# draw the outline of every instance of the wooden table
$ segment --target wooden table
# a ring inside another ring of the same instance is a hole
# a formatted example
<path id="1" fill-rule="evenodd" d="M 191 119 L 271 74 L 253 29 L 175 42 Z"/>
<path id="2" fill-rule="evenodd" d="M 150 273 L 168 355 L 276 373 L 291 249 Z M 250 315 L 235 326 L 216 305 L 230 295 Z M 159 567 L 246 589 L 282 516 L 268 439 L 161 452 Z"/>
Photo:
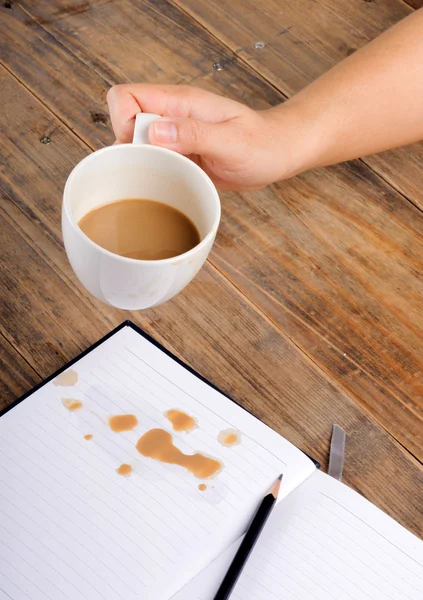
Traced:
<path id="1" fill-rule="evenodd" d="M 339 423 L 348 433 L 345 481 L 418 535 L 423 535 L 423 144 L 331 168 L 318 170 L 252 194 L 223 193 L 223 222 L 210 260 L 193 283 L 177 298 L 153 310 L 128 314 L 111 308 L 88 296 L 75 279 L 63 249 L 60 230 L 61 194 L 66 177 L 75 164 L 90 151 L 114 141 L 104 96 L 112 83 L 136 81 L 191 83 L 238 99 L 260 109 L 281 102 L 414 9 L 401 0 L 233 0 L 224 4 L 219 0 L 2 0 L 0 4 L 1 276 L 0 289 L 1 407 L 6 405 L 128 317 L 294 443 L 326 465 L 332 423 Z"/>

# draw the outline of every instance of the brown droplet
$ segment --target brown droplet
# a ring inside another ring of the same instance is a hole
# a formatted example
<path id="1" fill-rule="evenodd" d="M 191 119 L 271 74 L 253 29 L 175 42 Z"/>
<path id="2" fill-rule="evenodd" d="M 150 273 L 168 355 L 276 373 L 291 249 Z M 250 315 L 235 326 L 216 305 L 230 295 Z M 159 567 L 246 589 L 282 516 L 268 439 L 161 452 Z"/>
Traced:
<path id="1" fill-rule="evenodd" d="M 201 491 L 205 491 L 207 489 L 207 485 L 205 484 L 199 484 L 198 489 Z"/>
<path id="2" fill-rule="evenodd" d="M 79 410 L 83 407 L 83 403 L 80 401 L 75 399 L 69 398 L 62 398 L 62 403 L 69 411 L 73 412 Z"/>
<path id="3" fill-rule="evenodd" d="M 121 464 L 119 468 L 116 469 L 116 471 L 119 475 L 124 476 L 129 476 L 132 472 L 132 466 L 128 464 Z"/>
<path id="4" fill-rule="evenodd" d="M 88 441 L 92 439 L 93 437 L 93 435 L 91 434 L 86 434 L 85 436 L 84 434 L 84 439 Z"/>
<path id="5" fill-rule="evenodd" d="M 52 381 L 55 386 L 72 386 L 76 384 L 78 380 L 78 374 L 75 370 L 69 369 L 61 374 Z"/>
<path id="6" fill-rule="evenodd" d="M 222 445 L 227 446 L 233 446 L 239 444 L 241 440 L 241 436 L 240 432 L 239 432 L 234 429 L 227 429 L 220 432 L 217 439 Z"/>
<path id="7" fill-rule="evenodd" d="M 170 409 L 164 413 L 166 418 L 171 422 L 173 427 L 174 431 L 181 432 L 189 432 L 196 428 L 197 424 L 195 419 L 184 412 L 180 410 L 174 409 Z"/>
<path id="8" fill-rule="evenodd" d="M 206 456 L 200 453 L 196 453 L 192 455 L 187 455 L 174 446 L 172 436 L 169 432 L 159 428 L 148 431 L 138 441 L 136 446 L 139 453 L 146 457 L 154 459 L 167 464 L 175 464 L 185 468 L 195 476 L 201 479 L 208 479 L 220 471 L 223 466 L 221 462 L 215 459 Z"/>
<path id="9" fill-rule="evenodd" d="M 125 414 L 123 415 L 119 415 L 113 416 L 109 418 L 109 425 L 113 432 L 119 432 L 128 431 L 134 429 L 138 425 L 138 421 L 135 415 L 129 414 Z"/>

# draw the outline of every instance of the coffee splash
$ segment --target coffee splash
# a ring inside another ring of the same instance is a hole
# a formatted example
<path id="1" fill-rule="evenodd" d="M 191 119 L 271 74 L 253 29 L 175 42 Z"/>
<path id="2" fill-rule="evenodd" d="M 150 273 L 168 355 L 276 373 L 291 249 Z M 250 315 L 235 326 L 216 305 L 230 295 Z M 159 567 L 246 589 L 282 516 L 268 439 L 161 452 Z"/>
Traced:
<path id="1" fill-rule="evenodd" d="M 78 379 L 78 374 L 74 369 L 69 369 L 62 373 L 57 377 L 53 381 L 53 385 L 58 386 L 65 386 L 63 387 L 73 386 L 77 383 Z"/>
<path id="2" fill-rule="evenodd" d="M 234 429 L 226 429 L 219 433 L 217 438 L 219 442 L 223 445 L 228 447 L 233 446 L 239 444 L 241 440 L 241 436 L 240 432 Z"/>
<path id="3" fill-rule="evenodd" d="M 198 487 L 199 490 L 203 492 L 204 491 L 206 491 L 207 487 L 207 485 L 205 484 L 199 484 Z"/>
<path id="4" fill-rule="evenodd" d="M 84 439 L 88 441 L 92 439 L 93 438 L 93 434 L 86 434 L 85 436 L 84 434 Z"/>
<path id="5" fill-rule="evenodd" d="M 62 403 L 69 411 L 73 412 L 79 410 L 83 407 L 83 403 L 80 401 L 75 399 L 69 398 L 62 398 Z"/>
<path id="6" fill-rule="evenodd" d="M 190 432 L 197 427 L 197 423 L 195 419 L 191 416 L 180 410 L 176 409 L 170 409 L 164 413 L 165 417 L 171 422 L 174 431 L 179 432 Z"/>
<path id="7" fill-rule="evenodd" d="M 148 458 L 151 458 L 163 463 L 178 465 L 186 469 L 196 477 L 202 479 L 207 479 L 211 477 L 221 470 L 223 466 L 221 462 L 215 459 L 206 456 L 200 453 L 196 453 L 192 455 L 185 454 L 173 444 L 172 434 L 162 429 L 157 428 L 147 431 L 138 441 L 136 447 L 139 453 Z"/>
<path id="8" fill-rule="evenodd" d="M 129 431 L 133 429 L 138 425 L 138 421 L 135 415 L 129 414 L 125 414 L 121 415 L 111 416 L 108 421 L 110 427 L 112 431 L 116 432 L 120 432 Z"/>
<path id="9" fill-rule="evenodd" d="M 119 475 L 128 477 L 132 472 L 132 466 L 128 464 L 121 464 L 116 470 L 116 471 Z"/>

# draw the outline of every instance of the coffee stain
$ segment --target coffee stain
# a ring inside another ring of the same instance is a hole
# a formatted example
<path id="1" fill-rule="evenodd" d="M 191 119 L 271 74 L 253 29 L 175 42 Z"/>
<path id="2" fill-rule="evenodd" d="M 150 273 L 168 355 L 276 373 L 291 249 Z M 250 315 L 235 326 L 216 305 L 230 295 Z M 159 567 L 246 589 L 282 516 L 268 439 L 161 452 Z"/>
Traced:
<path id="1" fill-rule="evenodd" d="M 164 413 L 165 417 L 172 423 L 173 430 L 177 432 L 190 432 L 197 427 L 197 423 L 194 417 L 190 416 L 184 412 L 180 410 L 176 409 L 170 409 Z"/>
<path id="2" fill-rule="evenodd" d="M 128 464 L 121 464 L 116 470 L 116 471 L 119 475 L 129 477 L 132 472 L 132 466 Z"/>
<path id="3" fill-rule="evenodd" d="M 163 463 L 178 465 L 186 469 L 196 477 L 202 479 L 207 479 L 213 476 L 223 468 L 223 464 L 219 461 L 204 455 L 198 452 L 192 455 L 185 454 L 174 445 L 172 435 L 168 432 L 162 429 L 157 428 L 148 431 L 137 442 L 136 447 L 139 453 L 148 458 L 151 458 Z"/>
<path id="4" fill-rule="evenodd" d="M 205 484 L 200 484 L 199 483 L 198 488 L 201 491 L 205 491 L 207 489 L 207 485 Z"/>
<path id="5" fill-rule="evenodd" d="M 234 429 L 226 429 L 219 433 L 217 438 L 220 443 L 225 446 L 229 447 L 237 445 L 241 442 L 241 433 Z"/>
<path id="6" fill-rule="evenodd" d="M 79 410 L 83 407 L 83 403 L 80 401 L 75 399 L 69 398 L 62 398 L 62 403 L 69 411 L 73 412 Z"/>
<path id="7" fill-rule="evenodd" d="M 88 441 L 92 439 L 93 438 L 93 434 L 86 434 L 85 436 L 84 434 L 84 439 Z"/>
<path id="8" fill-rule="evenodd" d="M 78 374 L 74 369 L 70 369 L 57 376 L 53 381 L 53 385 L 58 386 L 65 386 L 63 387 L 74 386 L 78 381 Z"/>
<path id="9" fill-rule="evenodd" d="M 112 431 L 116 432 L 120 432 L 129 431 L 133 429 L 138 425 L 138 421 L 135 415 L 129 414 L 119 415 L 113 416 L 109 418 L 109 425 Z"/>

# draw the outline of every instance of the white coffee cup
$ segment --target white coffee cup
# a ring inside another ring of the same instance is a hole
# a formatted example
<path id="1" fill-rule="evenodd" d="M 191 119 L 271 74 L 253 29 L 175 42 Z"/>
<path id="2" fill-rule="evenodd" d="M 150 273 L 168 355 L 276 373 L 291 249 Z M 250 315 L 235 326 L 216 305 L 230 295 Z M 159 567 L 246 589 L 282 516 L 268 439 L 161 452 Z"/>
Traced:
<path id="1" fill-rule="evenodd" d="M 137 115 L 133 143 L 116 145 L 99 150 L 86 157 L 72 171 L 65 185 L 62 212 L 62 229 L 65 248 L 72 268 L 83 286 L 97 298 L 117 308 L 132 310 L 155 306 L 173 297 L 191 281 L 205 262 L 216 236 L 221 212 L 219 197 L 215 187 L 204 171 L 189 159 L 175 152 L 148 144 L 148 127 L 159 116 L 142 113 Z M 149 199 L 162 202 L 176 208 L 188 216 L 198 229 L 201 242 L 188 252 L 172 258 L 152 261 L 128 258 L 117 255 L 99 246 L 86 236 L 78 226 L 80 219 L 93 209 L 108 202 L 132 198 Z"/>

